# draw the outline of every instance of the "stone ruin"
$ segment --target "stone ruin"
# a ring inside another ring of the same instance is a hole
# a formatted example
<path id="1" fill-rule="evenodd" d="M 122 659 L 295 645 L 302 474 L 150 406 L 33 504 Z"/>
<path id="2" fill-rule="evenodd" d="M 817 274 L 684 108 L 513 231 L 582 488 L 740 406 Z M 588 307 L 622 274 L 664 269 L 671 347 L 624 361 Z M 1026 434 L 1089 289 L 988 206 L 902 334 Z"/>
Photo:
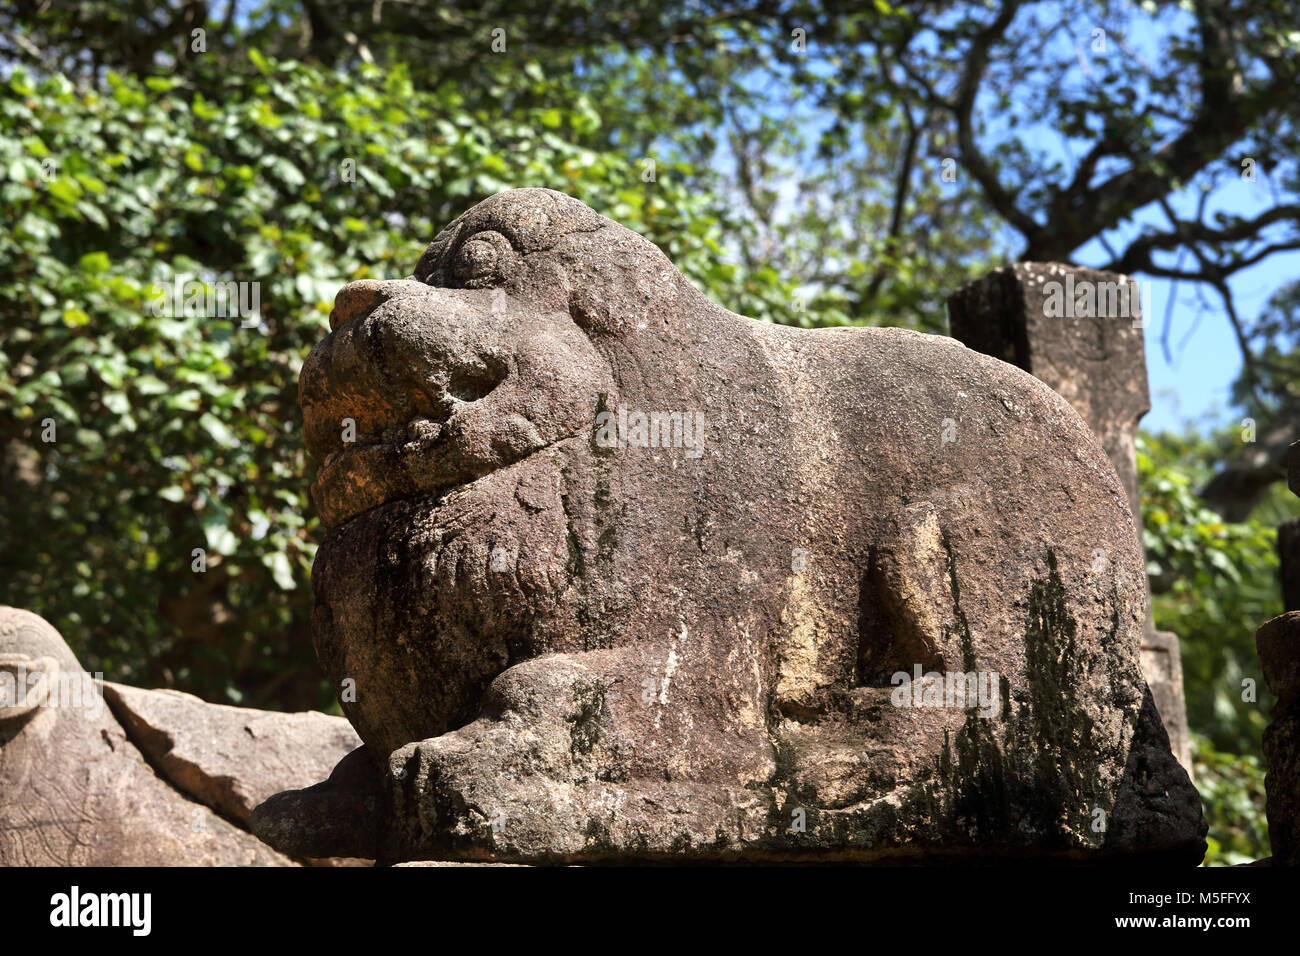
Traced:
<path id="1" fill-rule="evenodd" d="M 1122 275 L 1058 264 L 1021 262 L 1004 267 L 961 288 L 948 299 L 952 335 L 968 346 L 1025 369 L 1067 399 L 1100 441 L 1118 474 L 1133 515 L 1139 551 L 1144 551 L 1135 449 L 1139 421 L 1150 409 L 1144 338 L 1144 325 L 1138 284 Z M 1148 601 L 1141 642 L 1141 664 L 1175 753 L 1189 774 L 1192 770 L 1178 635 L 1155 629 L 1148 592 Z"/>
<path id="2" fill-rule="evenodd" d="M 710 303 L 654 245 L 559 192 L 514 189 L 478 204 L 437 236 L 407 280 L 354 282 L 338 293 L 327 336 L 306 360 L 299 383 L 307 447 L 320 464 L 313 490 L 324 533 L 313 574 L 315 650 L 362 744 L 309 786 L 288 783 L 246 817 L 266 862 L 343 858 L 528 862 L 730 861 L 924 863 L 976 860 L 1200 862 L 1206 830 L 1197 793 L 1175 757 L 1141 664 L 1148 602 L 1137 521 L 1123 477 L 1072 405 L 1033 375 L 948 338 L 880 328 L 806 330 L 755 322 Z M 34 804 L 32 785 L 93 792 L 74 767 L 100 745 L 99 725 L 59 723 L 72 763 L 46 771 L 35 737 L 43 708 L 7 718 L 0 780 L 29 768 L 6 822 Z M 130 753 L 151 737 L 125 722 L 117 733 L 135 785 L 193 800 L 197 787 L 157 754 Z M 109 821 L 126 808 L 83 801 L 82 817 Z M 29 658 L 54 644 L 17 640 Z"/>
<path id="3" fill-rule="evenodd" d="M 84 671 L 57 631 L 37 615 L 0 606 L 0 866 L 248 866 L 288 866 L 294 863 L 247 832 L 252 809 L 279 790 L 311 784 L 361 743 L 345 720 L 317 713 L 287 714 L 208 704 L 186 693 L 140 689 L 98 680 Z"/>
<path id="4" fill-rule="evenodd" d="M 1267 688 L 1277 699 L 1271 722 L 1264 732 L 1262 743 L 1266 764 L 1266 809 L 1274 866 L 1300 867 L 1300 610 L 1292 603 L 1288 585 L 1294 584 L 1296 568 L 1283 563 L 1283 580 L 1286 612 L 1265 623 L 1257 632 L 1256 641 Z M 1300 441 L 1289 447 L 1288 485 L 1292 493 L 1300 496 Z"/>
<path id="5" fill-rule="evenodd" d="M 449 226 L 429 247 L 409 281 L 353 283 L 339 294 L 328 335 L 307 360 L 300 380 L 306 442 L 321 465 L 313 491 L 327 532 L 314 569 L 316 649 L 330 681 L 356 690 L 342 705 L 367 747 L 319 787 L 274 798 L 254 813 L 254 831 L 289 853 L 551 861 L 618 859 L 843 859 L 885 861 L 1033 856 L 1075 859 L 1145 855 L 1199 861 L 1204 827 L 1196 794 L 1174 756 L 1139 668 L 1146 586 L 1133 512 L 1110 460 L 1069 404 L 1035 378 L 947 339 L 891 329 L 804 330 L 749 321 L 711 303 L 650 243 L 559 193 L 522 189 L 487 199 Z M 952 691 L 951 675 L 991 683 L 986 707 Z M 385 808 L 377 818 L 339 811 L 353 800 Z"/>

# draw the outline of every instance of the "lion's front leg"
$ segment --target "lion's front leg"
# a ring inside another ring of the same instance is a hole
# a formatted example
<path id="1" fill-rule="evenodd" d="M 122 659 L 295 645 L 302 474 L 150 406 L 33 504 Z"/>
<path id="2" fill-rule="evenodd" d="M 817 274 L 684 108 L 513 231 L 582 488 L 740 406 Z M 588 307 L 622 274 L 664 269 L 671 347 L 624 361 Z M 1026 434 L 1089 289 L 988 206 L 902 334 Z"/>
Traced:
<path id="1" fill-rule="evenodd" d="M 765 729 L 761 681 L 740 669 L 716 668 L 710 673 L 685 665 L 671 648 L 657 652 L 634 647 L 539 658 L 511 667 L 491 684 L 480 718 L 456 731 L 404 746 L 389 756 L 388 775 L 395 824 L 389 847 L 393 859 L 452 858 L 545 861 L 646 858 L 684 853 L 696 856 L 724 855 L 761 840 L 768 827 L 771 794 L 765 786 L 775 768 Z"/>

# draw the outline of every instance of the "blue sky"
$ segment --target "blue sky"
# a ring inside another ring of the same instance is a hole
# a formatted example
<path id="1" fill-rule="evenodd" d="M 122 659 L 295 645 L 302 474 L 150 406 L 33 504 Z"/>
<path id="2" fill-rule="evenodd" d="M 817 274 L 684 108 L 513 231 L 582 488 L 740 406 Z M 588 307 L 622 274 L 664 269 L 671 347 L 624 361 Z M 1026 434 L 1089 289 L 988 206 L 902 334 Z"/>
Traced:
<path id="1" fill-rule="evenodd" d="M 1241 352 L 1218 294 L 1204 284 L 1178 283 L 1139 274 L 1134 277 L 1150 286 L 1151 315 L 1147 316 L 1146 357 L 1152 408 L 1141 424 L 1150 431 L 1182 430 L 1191 423 L 1206 431 L 1240 423 L 1243 412 L 1232 404 L 1231 387 L 1242 368 Z M 1055 36 L 1048 53 L 1076 66 L 1068 71 L 1068 84 L 1074 93 L 1093 87 L 1093 72 L 1103 57 L 1129 75 L 1136 89 L 1145 89 L 1148 73 L 1159 73 L 1168 59 L 1167 41 L 1171 34 L 1195 31 L 1195 19 L 1185 10 L 1163 8 L 1155 17 L 1135 5 L 1116 6 L 1115 23 L 1077 21 Z M 1251 217 L 1285 199 L 1274 171 L 1256 164 L 1254 182 L 1243 181 L 1237 172 L 1243 154 L 1218 158 L 1194 181 L 1168 199 L 1179 219 L 1195 219 L 1203 180 L 1214 185 L 1203 219 L 1212 226 L 1218 212 Z M 1017 137 L 1040 161 L 1040 170 L 1058 161 L 1069 176 L 1092 143 L 1064 137 L 1058 129 L 1034 121 L 1027 103 L 1018 101 L 1009 112 L 986 87 L 976 105 L 983 147 L 995 157 L 998 144 Z M 1270 295 L 1300 276 L 1300 253 L 1277 254 L 1229 279 L 1238 315 L 1247 327 L 1261 314 Z M 1168 221 L 1158 204 L 1152 204 L 1102 237 L 1118 253 L 1146 229 L 1168 230 Z M 1071 259 L 1082 266 L 1101 266 L 1115 257 L 1096 239 L 1074 252 Z M 1157 255 L 1159 265 L 1197 272 L 1193 256 Z M 1008 227 L 1004 231 L 1006 259 L 1015 257 L 1024 239 Z M 812 103 L 805 107 L 805 122 L 812 126 L 827 122 L 828 115 Z M 1157 118 L 1157 128 L 1169 138 L 1182 131 L 1170 118 Z M 1103 50 L 1095 50 L 1090 42 L 1097 26 L 1108 30 Z M 1122 168 L 1119 163 L 1101 168 L 1098 182 Z M 1188 114 L 1194 109 L 1195 91 L 1189 88 Z M 787 185 L 791 202 L 796 198 L 793 180 Z M 771 81 L 764 73 L 756 73 L 755 81 Z M 808 52 L 818 55 L 814 43 Z"/>
<path id="2" fill-rule="evenodd" d="M 1240 421 L 1240 410 L 1233 408 L 1230 389 L 1242 366 L 1240 351 L 1218 294 L 1207 287 L 1140 276 L 1140 281 L 1151 281 L 1152 315 L 1147 317 L 1146 358 L 1152 406 L 1142 425 L 1153 431 L 1182 428 L 1190 420 L 1211 428 Z M 1248 324 L 1261 313 L 1271 293 L 1300 276 L 1300 253 L 1279 253 L 1234 276 L 1229 282 L 1239 316 Z M 1255 215 L 1274 204 L 1266 173 L 1252 183 L 1236 183 L 1223 187 L 1217 206 L 1245 216 Z M 1144 225 L 1165 226 L 1164 215 L 1146 208 L 1119 234 L 1132 236 Z M 1110 256 L 1096 240 L 1075 253 L 1081 264 L 1102 264 Z M 1174 198 L 1173 205 L 1183 214 L 1200 192 L 1191 186 Z M 1161 340 L 1165 334 L 1165 316 L 1171 296 L 1176 296 L 1169 322 L 1167 358 Z M 1188 255 L 1185 267 L 1194 261 Z"/>
<path id="3" fill-rule="evenodd" d="M 1231 386 L 1242 368 L 1241 352 L 1219 295 L 1204 284 L 1180 283 L 1138 275 L 1139 281 L 1150 283 L 1151 316 L 1147 316 L 1146 356 L 1152 408 L 1142 423 L 1148 430 L 1180 430 L 1191 422 L 1212 430 L 1240 421 L 1242 412 L 1232 405 Z M 1073 55 L 1081 65 L 1075 74 L 1081 87 L 1091 80 L 1089 63 L 1100 57 L 1114 58 L 1141 84 L 1143 71 L 1167 58 L 1164 42 L 1171 31 L 1193 31 L 1195 22 L 1186 11 L 1174 11 L 1157 19 L 1131 7 L 1124 23 L 1082 24 L 1070 33 L 1077 38 L 1074 50 L 1063 44 L 1056 52 L 1067 60 Z M 1283 199 L 1272 171 L 1257 164 L 1253 183 L 1231 175 L 1244 156 L 1229 155 L 1214 164 L 1218 177 L 1203 219 L 1213 226 L 1216 212 L 1253 217 Z M 1237 313 L 1247 327 L 1259 316 L 1272 292 L 1300 277 L 1300 253 L 1276 254 L 1229 279 Z M 1055 129 L 1033 128 L 1025 143 L 1073 171 L 1075 160 L 1091 145 L 1080 141 L 1066 142 Z M 1112 249 L 1120 251 L 1145 228 L 1168 229 L 1168 219 L 1155 203 L 1104 236 Z M 1180 218 L 1195 219 L 1201 184 L 1194 182 L 1170 197 L 1170 205 Z M 1073 258 L 1081 265 L 1102 265 L 1114 257 L 1096 239 L 1075 252 Z M 1104 26 L 1111 31 L 1103 53 L 1091 50 L 1082 42 L 1092 34 L 1086 27 Z M 1188 253 L 1180 265 L 1176 254 L 1156 257 L 1160 265 L 1195 272 L 1195 259 Z M 1166 330 L 1166 310 L 1174 299 Z M 1000 119 L 988 125 L 1000 128 Z"/>

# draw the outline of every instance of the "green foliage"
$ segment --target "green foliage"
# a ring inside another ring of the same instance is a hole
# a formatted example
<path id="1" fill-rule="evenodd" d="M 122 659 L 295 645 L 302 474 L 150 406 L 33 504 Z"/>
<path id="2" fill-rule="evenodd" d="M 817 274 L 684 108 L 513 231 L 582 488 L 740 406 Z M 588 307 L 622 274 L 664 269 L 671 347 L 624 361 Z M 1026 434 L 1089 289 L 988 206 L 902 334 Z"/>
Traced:
<path id="1" fill-rule="evenodd" d="M 1205 866 L 1230 866 L 1262 859 L 1272 854 L 1264 809 L 1264 770 L 1262 758 L 1252 754 L 1236 754 L 1219 752 L 1204 735 L 1192 734 L 1192 746 L 1195 780 L 1210 828 L 1207 837 L 1208 848 L 1204 862 Z"/>
<path id="2" fill-rule="evenodd" d="M 1263 760 L 1259 742 L 1275 701 L 1265 688 L 1253 638 L 1258 626 L 1282 610 L 1277 576 L 1276 521 L 1300 512 L 1300 505 L 1280 488 L 1243 523 L 1229 523 L 1202 505 L 1196 494 L 1210 476 L 1212 463 L 1222 459 L 1229 436 L 1204 437 L 1191 430 L 1186 435 L 1141 435 L 1138 445 L 1138 468 L 1143 503 L 1144 531 L 1156 626 L 1179 635 L 1189 725 L 1193 732 L 1194 771 L 1210 828 L 1206 865 L 1233 865 L 1270 855 L 1264 812 Z"/>
<path id="3" fill-rule="evenodd" d="M 649 184 L 634 159 L 585 144 L 599 138 L 600 119 L 580 97 L 570 109 L 544 104 L 540 70 L 516 71 L 469 103 L 458 91 L 418 92 L 402 69 L 363 68 L 349 74 L 252 55 L 235 70 L 141 79 L 108 74 L 101 86 L 82 88 L 58 74 L 38 82 L 19 68 L 0 95 L 0 194 L 15 226 L 0 235 L 0 439 L 5 450 L 5 509 L 0 521 L 0 601 L 36 610 L 62 629 L 88 668 L 131 683 L 180 686 L 207 697 L 267 706 L 326 705 L 307 634 L 315 522 L 306 493 L 311 468 L 302 447 L 296 389 L 301 360 L 324 333 L 332 294 L 348 279 L 405 277 L 436 230 L 484 196 L 512 186 L 551 186 L 573 194 L 658 241 L 692 278 L 731 304 L 789 302 L 789 293 L 775 275 L 752 274 L 721 261 L 721 225 L 676 168 L 661 166 Z M 162 291 L 192 276 L 210 293 L 224 282 L 257 284 L 257 315 L 220 316 L 162 300 Z M 206 572 L 190 569 L 198 548 L 206 550 Z M 56 441 L 42 441 L 45 421 L 53 419 Z"/>
<path id="4" fill-rule="evenodd" d="M 1189 724 L 1220 749 L 1232 753 L 1259 754 L 1259 740 L 1273 702 L 1265 690 L 1254 642 L 1255 631 L 1263 622 L 1281 611 L 1275 524 L 1254 518 L 1244 523 L 1229 523 L 1200 503 L 1195 491 L 1204 485 L 1217 452 L 1213 443 L 1194 434 L 1185 437 L 1143 435 L 1138 446 L 1138 468 L 1143 501 L 1144 532 L 1156 625 L 1180 635 Z M 1243 681 L 1252 681 L 1258 699 L 1244 701 Z"/>

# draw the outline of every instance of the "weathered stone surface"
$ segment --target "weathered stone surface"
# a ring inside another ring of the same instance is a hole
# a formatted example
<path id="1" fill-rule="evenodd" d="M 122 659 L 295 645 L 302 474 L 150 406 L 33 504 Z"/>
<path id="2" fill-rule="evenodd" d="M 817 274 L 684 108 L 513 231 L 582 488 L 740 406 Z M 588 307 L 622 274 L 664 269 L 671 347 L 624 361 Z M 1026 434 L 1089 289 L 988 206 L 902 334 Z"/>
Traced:
<path id="1" fill-rule="evenodd" d="M 970 347 L 999 358 L 1033 374 L 1069 401 L 1101 442 L 1116 469 L 1137 521 L 1140 514 L 1134 446 L 1138 422 L 1150 409 L 1137 284 L 1125 276 L 1061 264 L 1019 262 L 969 283 L 948 298 L 952 335 Z M 1076 290 L 1123 287 L 1130 315 L 1117 317 L 1105 301 L 1090 314 L 1050 315 L 1051 283 L 1059 283 L 1061 299 L 1075 313 Z"/>
<path id="2" fill-rule="evenodd" d="M 307 787 L 275 794 L 253 810 L 250 828 L 268 843 L 280 847 L 292 847 L 295 855 L 308 858 L 342 857 L 355 858 L 372 858 L 382 841 L 384 830 L 383 819 L 390 812 L 378 766 L 364 746 L 344 757 L 324 781 Z"/>
<path id="3" fill-rule="evenodd" d="M 1277 549 L 1279 557 L 1280 575 L 1284 610 L 1300 610 L 1300 518 L 1294 518 L 1282 523 L 1278 528 Z"/>
<path id="4" fill-rule="evenodd" d="M 191 798 L 216 809 L 228 819 L 246 826 L 253 808 L 277 792 L 306 787 L 328 776 L 336 763 L 362 743 L 347 720 L 315 712 L 281 713 L 207 703 L 195 696 L 172 690 L 148 690 L 104 681 L 103 690 L 108 703 L 133 742 L 160 774 Z"/>
<path id="5" fill-rule="evenodd" d="M 1281 583 L 1285 610 L 1300 610 L 1300 519 L 1292 519 L 1279 526 L 1277 547 L 1279 555 Z M 1294 494 L 1300 495 L 1300 441 L 1290 445 L 1288 456 L 1288 486 Z"/>
<path id="6" fill-rule="evenodd" d="M 1134 451 L 1139 421 L 1150 409 L 1139 288 L 1130 278 L 1116 274 L 1060 264 L 1023 262 L 1010 265 L 971 282 L 948 299 L 952 335 L 968 346 L 1012 363 L 1039 378 L 1069 401 L 1100 441 L 1118 474 L 1133 515 L 1141 552 L 1141 508 Z M 1148 604 L 1142 643 L 1143 675 L 1151 688 L 1175 753 L 1185 770 L 1192 771 L 1178 636 L 1156 630 Z"/>
<path id="7" fill-rule="evenodd" d="M 1270 723 L 1263 733 L 1263 749 L 1266 762 L 1266 811 L 1275 866 L 1300 866 L 1300 611 L 1290 611 L 1265 623 L 1257 632 L 1257 646 L 1268 690 L 1279 698 Z"/>
<path id="8" fill-rule="evenodd" d="M 1190 742 L 1186 729 L 1185 702 L 1179 641 L 1176 633 L 1151 629 L 1143 634 L 1140 651 L 1143 675 L 1151 691 L 1153 700 L 1167 730 L 1173 725 L 1180 735 L 1176 740 L 1171 737 L 1171 748 L 1185 769 L 1191 767 Z"/>
<path id="9" fill-rule="evenodd" d="M 188 800 L 160 779 L 132 744 L 57 631 L 40 617 L 22 610 L 0 606 L 0 865 L 156 866 L 163 865 L 291 865 L 290 861 L 200 804 Z"/>
<path id="10" fill-rule="evenodd" d="M 1255 637 L 1267 688 L 1278 698 L 1278 709 L 1284 710 L 1300 703 L 1300 610 L 1280 615 L 1265 623 L 1258 631 Z"/>
<path id="11" fill-rule="evenodd" d="M 293 854 L 378 852 L 384 859 L 549 861 L 751 858 L 883 861 L 1010 858 L 1199 860 L 1205 845 L 1198 797 L 1173 757 L 1139 667 L 1146 590 L 1135 525 L 1115 469 L 1070 404 L 1033 377 L 949 339 L 893 329 L 804 330 L 753 322 L 707 301 L 654 245 L 569 198 L 547 190 L 514 190 L 480 203 L 438 235 L 407 281 L 352 283 L 338 294 L 329 335 L 307 358 L 299 384 L 308 449 L 322 463 L 313 492 L 327 532 L 313 572 L 315 648 L 351 719 L 375 760 L 351 755 L 328 782 L 268 800 L 252 816 L 253 831 Z M 919 668 L 987 679 L 987 706 L 903 706 L 893 676 Z M 677 442 L 610 441 L 610 419 L 678 412 Z M 385 810 L 371 817 L 338 809 L 371 805 L 377 792 Z"/>

